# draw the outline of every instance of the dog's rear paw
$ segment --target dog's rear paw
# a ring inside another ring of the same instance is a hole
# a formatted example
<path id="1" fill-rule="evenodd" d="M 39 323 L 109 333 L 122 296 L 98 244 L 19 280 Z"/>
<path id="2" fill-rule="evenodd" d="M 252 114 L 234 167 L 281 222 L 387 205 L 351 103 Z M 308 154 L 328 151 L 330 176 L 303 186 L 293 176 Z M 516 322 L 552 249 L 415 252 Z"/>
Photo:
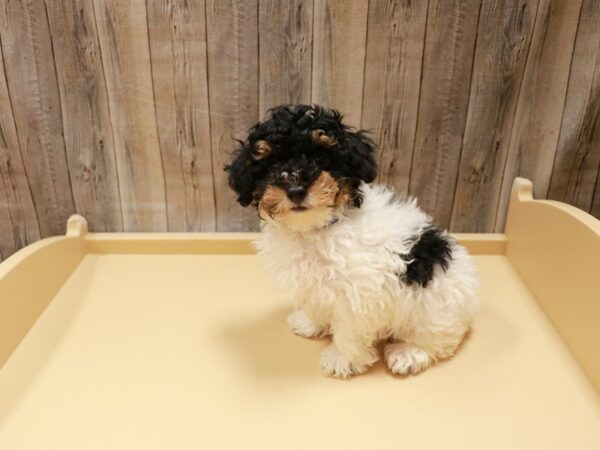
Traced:
<path id="1" fill-rule="evenodd" d="M 386 345 L 384 353 L 386 361 L 389 368 L 393 373 L 402 374 L 415 374 L 422 371 L 431 365 L 432 360 L 428 353 L 416 347 L 403 343 L 393 343 Z"/>
<path id="2" fill-rule="evenodd" d="M 293 332 L 297 335 L 309 338 L 318 338 L 323 337 L 327 334 L 327 330 L 323 327 L 316 323 L 311 319 L 308 316 L 303 310 L 297 310 L 288 316 L 287 321 Z"/>
<path id="3" fill-rule="evenodd" d="M 348 378 L 354 375 L 364 372 L 367 368 L 359 369 L 335 347 L 335 345 L 331 344 L 322 351 L 320 359 L 320 364 L 322 372 L 326 375 L 341 378 Z"/>

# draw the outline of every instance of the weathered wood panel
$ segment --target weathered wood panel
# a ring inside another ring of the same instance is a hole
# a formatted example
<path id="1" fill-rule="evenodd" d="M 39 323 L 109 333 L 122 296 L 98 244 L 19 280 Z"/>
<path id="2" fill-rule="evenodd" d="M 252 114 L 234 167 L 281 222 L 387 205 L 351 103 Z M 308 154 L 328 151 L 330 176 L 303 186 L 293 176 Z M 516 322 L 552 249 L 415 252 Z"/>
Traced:
<path id="1" fill-rule="evenodd" d="M 591 208 L 600 162 L 600 3 L 596 0 L 584 0 L 582 6 L 570 75 L 569 83 L 559 140 L 548 197 L 567 202 L 587 211 Z"/>
<path id="2" fill-rule="evenodd" d="M 205 4 L 203 0 L 192 0 L 185 2 L 173 2 L 162 0 L 148 0 L 148 22 L 156 113 L 166 187 L 169 231 L 214 231 L 216 227 L 215 198 L 213 185 L 207 75 Z"/>
<path id="3" fill-rule="evenodd" d="M 314 2 L 312 89 L 312 102 L 325 106 L 335 108 L 343 112 L 348 123 L 359 128 L 361 122 L 362 100 L 367 30 L 368 0 L 350 0 L 346 1 L 332 0 L 321 0 Z"/>
<path id="4" fill-rule="evenodd" d="M 416 129 L 421 71 L 427 13 L 427 1 L 409 2 L 398 0 L 389 1 L 371 1 L 369 5 L 368 30 L 362 116 L 362 128 L 373 130 L 373 138 L 379 145 L 377 156 L 379 168 L 378 181 L 391 185 L 400 193 L 408 192 L 410 171 Z"/>
<path id="5" fill-rule="evenodd" d="M 237 143 L 268 108 L 281 103 L 316 102 L 341 110 L 353 126 L 371 129 L 378 147 L 379 181 L 418 197 L 425 210 L 454 231 L 502 231 L 511 183 L 515 175 L 533 178 L 536 197 L 548 196 L 577 205 L 600 217 L 600 3 L 595 0 L 347 0 L 185 0 L 0 0 L 0 175 L 0 259 L 39 237 L 63 233 L 66 218 L 76 211 L 86 216 L 93 231 L 188 231 L 242 231 L 259 229 L 256 211 L 239 207 L 222 171 Z"/>
<path id="6" fill-rule="evenodd" d="M 44 2 L 32 0 L 4 2 L 0 11 L 0 35 L 6 75 L 23 162 L 26 168 L 30 187 L 37 213 L 41 235 L 46 236 L 63 233 L 67 219 L 75 210 L 74 202 L 66 160 L 60 101 L 46 10 Z"/>
<path id="7" fill-rule="evenodd" d="M 68 166 L 71 180 L 71 186 L 77 212 L 87 218 L 91 231 L 119 231 L 123 229 L 120 198 L 114 149 L 113 132 L 108 110 L 108 97 L 101 58 L 93 7 L 92 3 L 86 0 L 71 0 L 46 1 L 60 95 Z"/>
<path id="8" fill-rule="evenodd" d="M 206 0 L 207 40 L 208 48 L 210 121 L 217 219 L 217 231 L 257 230 L 259 221 L 256 213 L 248 208 L 242 209 L 235 200 L 235 196 L 229 189 L 226 175 L 223 171 L 223 166 L 230 160 L 231 154 L 236 145 L 234 138 L 244 138 L 249 127 L 258 120 L 258 31 L 257 0 L 238 2 L 234 0 Z"/>
<path id="9" fill-rule="evenodd" d="M 10 255 L 22 247 L 40 238 L 38 222 L 29 187 L 27 177 L 21 156 L 12 109 L 12 105 L 6 82 L 2 53 L 0 50 L 0 260 Z"/>
<path id="10" fill-rule="evenodd" d="M 590 212 L 595 217 L 600 219 L 600 169 L 597 176 L 594 195 Z"/>
<path id="11" fill-rule="evenodd" d="M 140 231 L 144 230 L 167 231 L 167 220 L 164 178 L 157 130 L 150 62 L 146 8 L 145 0 L 94 0 L 94 8 L 98 31 L 102 59 L 108 92 L 110 114 L 112 120 L 124 226 L 125 231 Z"/>
<path id="12" fill-rule="evenodd" d="M 260 0 L 259 5 L 258 22 L 259 44 L 259 113 L 261 117 L 265 114 L 266 110 L 274 106 L 287 103 L 310 103 L 311 99 L 313 0 L 291 0 L 287 1 L 271 0 Z"/>
<path id="13" fill-rule="evenodd" d="M 15 239 L 11 217 L 9 213 L 9 208 L 15 208 L 12 204 L 15 201 L 11 199 L 11 206 L 0 203 L 0 231 L 2 238 L 0 245 L 0 262 L 20 248 Z M 7 182 L 5 181 L 6 177 L 4 165 L 6 165 L 4 162 L 0 161 L 1 166 L 0 167 L 0 195 L 4 202 L 9 202 L 9 193 L 6 189 Z"/>
<path id="14" fill-rule="evenodd" d="M 532 179 L 535 197 L 543 198 L 547 195 L 561 123 L 573 50 L 581 5 L 581 0 L 559 1 L 541 0 L 539 6 L 533 35 L 519 96 L 509 147 L 506 164 L 502 178 L 502 187 L 496 222 L 496 231 L 503 231 L 512 183 L 516 175 Z"/>
<path id="15" fill-rule="evenodd" d="M 502 182 L 501 175 L 504 168 L 515 111 L 538 4 L 537 0 L 500 1 L 484 0 L 481 7 L 467 118 L 451 221 L 451 228 L 456 231 L 485 231 L 494 229 Z"/>
<path id="16" fill-rule="evenodd" d="M 456 0 L 452 1 L 430 0 L 428 12 L 417 127 L 410 181 L 410 193 L 418 198 L 420 206 L 427 212 L 433 216 L 436 222 L 444 226 L 449 225 L 465 126 L 473 62 L 475 41 L 481 0 Z"/>

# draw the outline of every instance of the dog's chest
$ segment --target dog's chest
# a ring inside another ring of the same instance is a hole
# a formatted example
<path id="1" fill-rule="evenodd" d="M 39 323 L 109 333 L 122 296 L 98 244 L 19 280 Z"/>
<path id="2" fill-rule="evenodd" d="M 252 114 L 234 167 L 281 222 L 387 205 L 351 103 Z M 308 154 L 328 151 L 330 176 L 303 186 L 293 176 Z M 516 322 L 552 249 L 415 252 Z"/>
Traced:
<path id="1" fill-rule="evenodd" d="M 284 233 L 266 229 L 259 244 L 260 253 L 264 256 L 268 268 L 279 288 L 295 297 L 309 296 L 321 303 L 329 303 L 337 293 L 343 292 L 346 296 L 349 292 L 360 291 L 364 294 L 379 292 L 385 282 L 387 268 L 384 246 L 377 243 L 372 237 L 366 240 L 361 238 L 350 225 L 315 235 L 307 236 Z"/>
<path id="2" fill-rule="evenodd" d="M 340 276 L 343 269 L 348 267 L 351 262 L 351 250 L 348 242 L 330 237 L 318 239 L 314 238 L 308 239 L 302 237 L 298 237 L 287 244 L 290 251 L 282 253 L 280 253 L 279 263 L 292 273 L 299 281 L 311 282 L 315 279 L 320 280 L 326 279 L 333 280 L 336 276 Z"/>

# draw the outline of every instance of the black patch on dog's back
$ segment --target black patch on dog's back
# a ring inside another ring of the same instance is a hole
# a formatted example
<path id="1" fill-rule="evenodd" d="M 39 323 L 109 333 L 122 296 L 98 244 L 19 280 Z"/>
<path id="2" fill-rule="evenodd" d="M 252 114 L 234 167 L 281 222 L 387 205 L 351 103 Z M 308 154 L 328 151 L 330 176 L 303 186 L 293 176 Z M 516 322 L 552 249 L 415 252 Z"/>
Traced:
<path id="1" fill-rule="evenodd" d="M 426 287 L 432 279 L 436 265 L 442 266 L 443 271 L 447 269 L 452 258 L 451 243 L 451 238 L 446 235 L 440 230 L 433 226 L 426 228 L 412 248 L 409 254 L 403 257 L 408 263 L 407 270 L 403 277 L 403 281 L 408 284 L 418 283 L 421 287 Z"/>

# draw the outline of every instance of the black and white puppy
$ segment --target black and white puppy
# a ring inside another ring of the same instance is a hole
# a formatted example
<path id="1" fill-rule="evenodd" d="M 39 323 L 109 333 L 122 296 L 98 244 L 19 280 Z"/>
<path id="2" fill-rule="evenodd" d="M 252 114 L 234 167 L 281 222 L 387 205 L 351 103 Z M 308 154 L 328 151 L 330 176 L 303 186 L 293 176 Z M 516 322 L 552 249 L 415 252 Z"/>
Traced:
<path id="1" fill-rule="evenodd" d="M 358 131 L 343 123 L 339 112 L 314 105 L 295 105 L 272 108 L 264 120 L 254 126 L 226 168 L 231 188 L 235 191 L 242 206 L 254 205 L 263 221 L 262 234 L 256 245 L 263 255 L 279 289 L 291 296 L 296 309 L 287 319 L 295 333 L 308 337 L 332 336 L 332 343 L 321 355 L 321 369 L 328 375 L 346 377 L 363 372 L 379 358 L 375 345 L 385 339 L 385 357 L 390 370 L 399 374 L 416 373 L 426 368 L 437 359 L 449 357 L 455 352 L 479 307 L 478 278 L 475 266 L 465 249 L 445 232 L 437 228 L 412 199 L 398 199 L 387 187 L 367 185 L 377 177 L 373 144 L 364 131 Z"/>

